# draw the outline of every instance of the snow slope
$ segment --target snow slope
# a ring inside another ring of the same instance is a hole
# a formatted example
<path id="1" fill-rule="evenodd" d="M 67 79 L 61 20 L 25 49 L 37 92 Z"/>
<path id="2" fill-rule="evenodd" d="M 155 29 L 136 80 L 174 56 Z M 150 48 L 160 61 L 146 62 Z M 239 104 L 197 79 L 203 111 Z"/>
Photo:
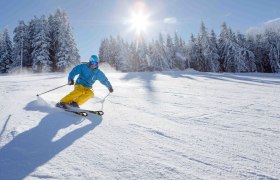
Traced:
<path id="1" fill-rule="evenodd" d="M 67 74 L 43 74 L 0 76 L 0 179 L 97 179 L 276 179 L 280 178 L 280 74 L 229 74 L 201 73 L 190 71 L 184 72 L 148 73 L 109 73 L 108 76 L 115 90 L 106 100 L 104 104 L 105 115 L 101 118 L 93 115 L 85 118 L 53 108 L 53 104 L 73 89 L 71 85 L 43 95 L 39 99 L 35 95 L 66 83 Z M 94 88 L 96 97 L 92 99 L 82 107 L 97 109 L 101 108 L 100 100 L 107 95 L 108 90 L 97 82 Z"/>

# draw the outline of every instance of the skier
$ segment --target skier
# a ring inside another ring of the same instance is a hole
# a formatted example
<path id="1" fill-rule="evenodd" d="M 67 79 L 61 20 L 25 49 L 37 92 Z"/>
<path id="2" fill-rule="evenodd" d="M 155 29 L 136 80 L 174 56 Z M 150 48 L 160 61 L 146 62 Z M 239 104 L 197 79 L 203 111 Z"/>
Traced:
<path id="1" fill-rule="evenodd" d="M 77 66 L 73 68 L 68 77 L 68 84 L 73 86 L 74 82 L 74 76 L 79 75 L 76 81 L 74 88 L 74 90 L 60 100 L 61 101 L 55 105 L 58 107 L 67 109 L 67 105 L 69 105 L 73 107 L 79 108 L 79 106 L 83 104 L 91 98 L 94 97 L 94 93 L 91 89 L 96 80 L 98 80 L 104 85 L 108 88 L 109 92 L 112 93 L 113 89 L 111 84 L 103 72 L 99 69 L 98 70 L 99 59 L 97 55 L 92 55 L 89 60 L 89 63 L 77 65 Z"/>

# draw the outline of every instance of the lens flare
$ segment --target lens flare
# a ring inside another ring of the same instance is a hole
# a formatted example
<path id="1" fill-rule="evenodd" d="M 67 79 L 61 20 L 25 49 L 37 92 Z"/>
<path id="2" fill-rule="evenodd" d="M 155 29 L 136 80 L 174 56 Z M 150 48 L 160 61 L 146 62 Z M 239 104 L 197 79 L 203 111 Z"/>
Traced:
<path id="1" fill-rule="evenodd" d="M 130 20 L 128 21 L 129 25 L 130 23 L 131 29 L 135 30 L 136 34 L 138 34 L 138 35 L 143 32 L 145 32 L 150 24 L 149 19 L 149 15 L 146 15 L 141 11 L 137 12 L 132 12 L 132 14 Z"/>

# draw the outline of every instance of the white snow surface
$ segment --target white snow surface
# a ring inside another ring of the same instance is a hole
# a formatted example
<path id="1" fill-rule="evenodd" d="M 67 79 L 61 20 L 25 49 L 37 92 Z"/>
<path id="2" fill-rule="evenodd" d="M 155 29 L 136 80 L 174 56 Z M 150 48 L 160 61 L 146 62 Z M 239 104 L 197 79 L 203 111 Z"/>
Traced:
<path id="1" fill-rule="evenodd" d="M 54 107 L 55 103 L 72 90 L 74 86 L 68 86 L 52 91 L 37 98 L 36 94 L 55 88 L 66 83 L 68 74 L 59 73 L 47 74 L 35 74 L 0 76 L 0 180 L 36 179 L 183 179 L 280 179 L 280 74 L 261 74 L 255 73 L 233 74 L 201 73 L 193 71 L 183 71 L 181 72 L 144 73 L 106 73 L 114 88 L 114 92 L 107 97 L 104 103 L 104 116 L 101 118 L 92 114 L 85 118 L 64 111 Z M 107 95 L 108 90 L 98 82 L 94 86 L 95 97 L 87 102 L 82 108 L 99 110 L 101 106 L 100 100 Z"/>

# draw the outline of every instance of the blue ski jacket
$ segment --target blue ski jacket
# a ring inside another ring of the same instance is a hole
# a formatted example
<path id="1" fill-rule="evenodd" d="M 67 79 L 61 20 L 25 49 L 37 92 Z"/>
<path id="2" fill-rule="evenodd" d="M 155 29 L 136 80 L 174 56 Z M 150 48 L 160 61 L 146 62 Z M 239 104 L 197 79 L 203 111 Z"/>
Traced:
<path id="1" fill-rule="evenodd" d="M 94 81 L 98 80 L 109 89 L 112 89 L 112 85 L 111 84 L 105 75 L 100 69 L 96 68 L 97 69 L 92 69 L 89 67 L 89 63 L 85 64 L 82 64 L 78 65 L 72 69 L 73 70 L 69 73 L 68 80 L 69 81 L 74 80 L 75 75 L 79 75 L 75 83 L 75 85 L 77 85 L 79 84 L 83 86 L 88 88 L 92 88 L 92 85 L 96 82 Z"/>

